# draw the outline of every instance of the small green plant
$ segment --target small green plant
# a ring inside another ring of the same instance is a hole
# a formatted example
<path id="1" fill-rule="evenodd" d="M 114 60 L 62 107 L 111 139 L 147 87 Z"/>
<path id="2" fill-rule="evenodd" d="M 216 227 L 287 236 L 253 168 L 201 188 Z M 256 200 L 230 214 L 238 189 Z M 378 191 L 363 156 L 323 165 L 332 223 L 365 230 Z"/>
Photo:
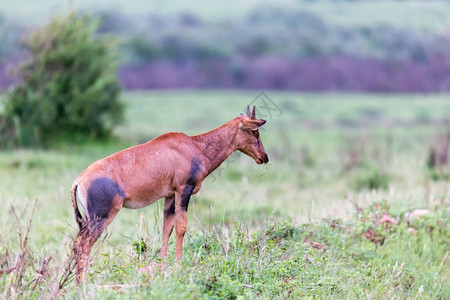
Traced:
<path id="1" fill-rule="evenodd" d="M 99 23 L 87 17 L 78 17 L 74 12 L 61 18 L 57 18 L 48 25 L 31 33 L 23 44 L 30 54 L 30 59 L 21 66 L 19 70 L 21 84 L 14 86 L 4 101 L 3 112 L 0 116 L 0 146 L 37 146 L 59 137 L 68 137 L 72 140 L 87 136 L 92 137 L 104 137 L 109 135 L 112 127 L 122 120 L 123 106 L 119 100 L 120 88 L 116 75 L 118 66 L 114 39 L 110 36 L 95 35 Z"/>
<path id="2" fill-rule="evenodd" d="M 138 256 L 140 257 L 141 256 L 146 252 L 147 252 L 148 247 L 143 238 L 140 238 L 140 240 L 134 240 L 132 244 L 133 248 Z"/>
<path id="3" fill-rule="evenodd" d="M 450 177 L 449 159 L 450 153 L 450 132 L 448 132 L 442 136 L 429 147 L 428 156 L 426 162 L 427 174 L 432 181 L 448 180 Z"/>
<path id="4" fill-rule="evenodd" d="M 357 191 L 358 190 L 369 189 L 369 190 L 378 189 L 387 189 L 389 185 L 390 179 L 390 175 L 377 169 L 373 169 L 363 173 L 359 175 L 356 179 L 354 184 Z"/>
<path id="5" fill-rule="evenodd" d="M 364 235 L 365 237 L 376 245 L 383 245 L 387 237 L 392 233 L 393 229 L 398 223 L 396 219 L 390 216 L 390 206 L 385 199 L 384 201 L 373 203 L 369 208 L 361 210 L 360 221 L 361 221 L 359 234 Z"/>

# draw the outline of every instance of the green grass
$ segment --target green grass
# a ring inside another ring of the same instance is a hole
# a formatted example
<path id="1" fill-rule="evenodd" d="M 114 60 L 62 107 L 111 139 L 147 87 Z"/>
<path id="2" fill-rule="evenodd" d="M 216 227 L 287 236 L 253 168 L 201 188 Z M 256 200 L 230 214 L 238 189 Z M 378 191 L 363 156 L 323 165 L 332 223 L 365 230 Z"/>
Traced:
<path id="1" fill-rule="evenodd" d="M 449 95 L 370 95 L 348 94 L 304 94 L 267 91 L 268 95 L 283 111 L 270 117 L 260 135 L 271 160 L 267 168 L 256 165 L 249 157 L 235 154 L 204 182 L 202 190 L 192 199 L 189 209 L 189 223 L 182 266 L 173 262 L 174 240 L 170 243 L 168 261 L 160 261 L 157 253 L 161 243 L 162 207 L 160 202 L 141 210 L 122 210 L 109 228 L 105 240 L 97 243 L 91 257 L 92 265 L 89 285 L 78 291 L 73 283 L 62 291 L 67 297 L 108 298 L 204 298 L 219 299 L 260 297 L 265 298 L 419 298 L 432 299 L 449 297 L 449 228 L 448 211 L 450 187 L 445 177 L 433 178 L 425 166 L 429 146 L 448 130 Z M 51 256 L 48 273 L 30 296 L 43 298 L 49 295 L 66 259 L 71 237 L 76 231 L 69 193 L 73 180 L 93 161 L 124 148 L 150 139 L 166 131 L 182 131 L 188 134 L 198 134 L 219 126 L 240 113 L 256 96 L 257 92 L 204 91 L 200 92 L 188 91 L 172 92 L 157 91 L 127 93 L 123 96 L 127 106 L 126 123 L 117 128 L 117 139 L 104 143 L 94 141 L 80 145 L 60 143 L 54 149 L 0 151 L 0 227 L 0 269 L 11 267 L 17 259 L 20 247 L 17 233 L 29 218 L 34 200 L 38 199 L 33 217 L 28 243 L 27 267 L 22 280 L 25 284 L 34 279 L 45 255 Z M 13 297 L 19 293 L 11 289 L 19 280 L 12 274 L 0 277 L 0 293 L 5 297 Z M 403 214 L 417 208 L 429 209 L 431 214 L 414 221 L 405 220 Z M 139 272 L 139 268 L 153 262 L 160 262 L 164 266 L 160 273 L 146 275 Z M 383 212 L 400 221 L 398 226 L 378 225 Z M 140 240 L 146 245 L 144 253 L 135 252 Z M 360 214 L 355 214 L 354 202 L 364 209 Z M 371 241 L 365 236 L 370 229 L 375 233 Z M 28 297 L 30 286 L 20 298 Z M 327 249 L 317 249 L 312 246 L 322 245 Z"/>
<path id="2" fill-rule="evenodd" d="M 105 263 L 98 265 L 93 272 L 98 283 L 103 285 L 109 283 L 122 284 L 124 289 L 120 296 L 144 298 L 150 296 L 158 299 L 175 297 L 195 299 L 199 298 L 222 299 L 231 299 L 240 297 L 280 299 L 319 298 L 359 298 L 364 297 L 385 298 L 401 298 L 412 297 L 433 299 L 449 293 L 450 286 L 445 282 L 448 271 L 441 260 L 446 254 L 446 245 L 449 235 L 449 227 L 438 228 L 439 232 L 428 230 L 437 222 L 445 220 L 441 212 L 418 222 L 416 235 L 409 234 L 404 224 L 394 228 L 382 228 L 386 240 L 383 246 L 378 246 L 364 237 L 363 228 L 367 225 L 361 218 L 352 223 L 338 219 L 327 219 L 320 223 L 313 223 L 294 226 L 269 220 L 264 224 L 253 226 L 236 218 L 230 225 L 219 224 L 204 228 L 190 236 L 190 242 L 185 249 L 182 267 L 171 262 L 165 263 L 161 271 L 146 275 L 135 272 L 146 261 L 158 261 L 157 256 L 151 255 L 141 258 L 135 253 L 130 257 L 112 252 L 104 258 Z M 111 272 L 111 266 L 115 266 L 116 272 Z M 118 295 L 110 290 L 109 295 Z M 90 285 L 91 290 L 96 285 Z"/>

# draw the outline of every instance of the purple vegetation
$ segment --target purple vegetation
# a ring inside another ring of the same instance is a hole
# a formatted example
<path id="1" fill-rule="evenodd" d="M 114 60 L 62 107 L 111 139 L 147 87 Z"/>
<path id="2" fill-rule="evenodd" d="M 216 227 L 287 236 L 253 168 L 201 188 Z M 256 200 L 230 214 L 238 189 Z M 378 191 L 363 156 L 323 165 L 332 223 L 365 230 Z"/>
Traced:
<path id="1" fill-rule="evenodd" d="M 160 59 L 147 62 L 140 65 L 122 65 L 119 71 L 119 77 L 123 87 L 128 90 L 147 89 L 181 89 L 185 88 L 202 89 L 222 88 L 245 89 L 282 89 L 309 91 L 344 91 L 367 92 L 418 92 L 425 93 L 450 91 L 450 54 L 429 56 L 426 61 L 401 60 L 393 61 L 341 56 L 306 58 L 296 60 L 277 56 L 269 56 L 250 59 L 238 59 L 234 61 L 220 60 L 178 62 Z M 11 69 L 18 64 L 18 59 L 13 62 L 0 64 L 0 87 L 5 88 L 14 83 L 11 73 Z"/>
<path id="2" fill-rule="evenodd" d="M 439 55 L 435 54 L 425 61 L 403 60 L 392 61 L 344 56 L 335 56 L 320 58 L 291 59 L 277 56 L 266 56 L 249 59 L 238 59 L 234 61 L 216 60 L 200 63 L 196 62 L 177 62 L 165 60 L 155 60 L 139 65 L 124 65 L 120 68 L 119 77 L 125 89 L 212 88 L 261 89 L 282 89 L 312 91 L 350 91 L 373 92 L 420 92 L 425 93 L 450 91 L 450 55 Z"/>

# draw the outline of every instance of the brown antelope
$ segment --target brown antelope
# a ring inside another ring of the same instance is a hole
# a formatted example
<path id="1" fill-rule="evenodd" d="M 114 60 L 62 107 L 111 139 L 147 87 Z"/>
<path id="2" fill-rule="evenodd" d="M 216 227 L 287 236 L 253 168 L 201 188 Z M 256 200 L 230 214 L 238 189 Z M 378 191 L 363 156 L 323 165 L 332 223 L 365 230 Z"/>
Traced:
<path id="1" fill-rule="evenodd" d="M 122 207 L 133 209 L 141 208 L 149 205 L 164 197 L 163 235 L 160 256 L 166 257 L 169 238 L 175 226 L 176 238 L 175 259 L 181 259 L 183 238 L 187 227 L 187 209 L 191 195 L 198 192 L 204 179 L 217 168 L 237 149 L 254 159 L 258 165 L 269 161 L 257 130 L 267 121 L 255 118 L 255 106 L 251 115 L 247 105 L 247 117 L 242 114 L 216 129 L 200 135 L 190 136 L 177 132 L 172 132 L 161 135 L 146 143 L 123 150 L 93 163 L 75 180 L 71 192 L 75 215 L 79 230 L 74 246 L 77 281 L 83 280 L 87 271 L 89 256 L 92 247 L 105 229 L 112 221 Z"/>

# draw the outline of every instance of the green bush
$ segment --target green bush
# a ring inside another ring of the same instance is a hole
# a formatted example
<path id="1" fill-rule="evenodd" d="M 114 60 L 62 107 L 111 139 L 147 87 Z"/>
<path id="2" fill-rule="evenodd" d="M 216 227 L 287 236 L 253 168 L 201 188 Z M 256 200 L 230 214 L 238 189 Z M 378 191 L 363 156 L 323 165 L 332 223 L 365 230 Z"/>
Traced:
<path id="1" fill-rule="evenodd" d="M 371 190 L 376 189 L 381 189 L 386 190 L 389 186 L 390 181 L 391 179 L 389 174 L 378 169 L 374 168 L 373 170 L 368 170 L 357 174 L 357 177 L 354 184 L 355 188 L 359 191 L 365 189 Z"/>
<path id="2" fill-rule="evenodd" d="M 113 37 L 96 35 L 99 22 L 88 17 L 79 17 L 72 13 L 62 18 L 57 18 L 48 25 L 31 33 L 23 44 L 30 54 L 30 59 L 19 68 L 21 83 L 13 87 L 5 100 L 0 118 L 0 146 L 32 146 L 41 145 L 55 138 L 67 137 L 78 139 L 82 137 L 105 137 L 109 135 L 113 126 L 120 122 L 123 116 L 123 106 L 119 100 L 120 88 L 116 74 L 118 65 L 116 50 L 116 42 Z"/>

